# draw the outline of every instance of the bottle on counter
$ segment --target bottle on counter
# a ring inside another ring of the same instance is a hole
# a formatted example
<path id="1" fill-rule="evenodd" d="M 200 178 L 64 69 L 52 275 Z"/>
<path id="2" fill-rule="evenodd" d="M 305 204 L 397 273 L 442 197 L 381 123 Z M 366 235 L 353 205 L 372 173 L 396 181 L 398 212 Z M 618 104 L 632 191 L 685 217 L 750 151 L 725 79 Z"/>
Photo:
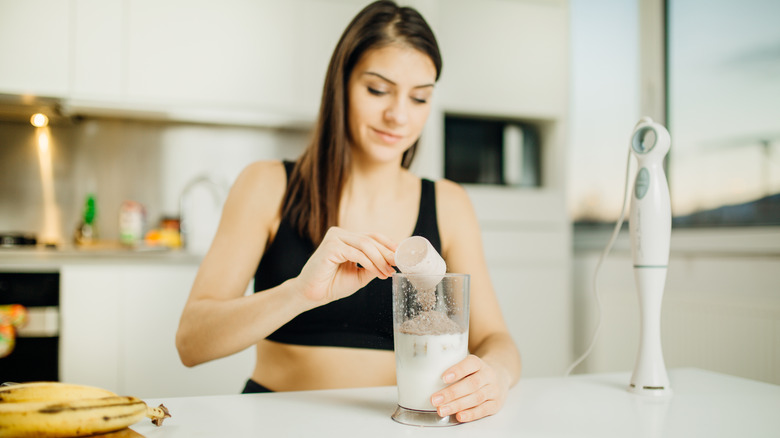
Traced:
<path id="1" fill-rule="evenodd" d="M 89 194 L 86 199 L 81 221 L 75 230 L 74 239 L 76 244 L 81 245 L 88 245 L 94 243 L 98 237 L 96 222 L 97 212 L 96 202 L 94 194 Z"/>
<path id="2" fill-rule="evenodd" d="M 146 214 L 144 206 L 138 202 L 129 200 L 124 200 L 120 206 L 119 225 L 120 243 L 125 246 L 134 247 L 138 245 L 143 240 Z"/>

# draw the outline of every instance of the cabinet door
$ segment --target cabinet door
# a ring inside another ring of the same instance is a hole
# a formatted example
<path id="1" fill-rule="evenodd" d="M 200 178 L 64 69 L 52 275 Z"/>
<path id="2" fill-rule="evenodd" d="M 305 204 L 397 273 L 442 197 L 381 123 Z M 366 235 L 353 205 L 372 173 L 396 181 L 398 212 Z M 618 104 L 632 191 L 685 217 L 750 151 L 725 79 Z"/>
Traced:
<path id="1" fill-rule="evenodd" d="M 177 0 L 162 2 L 151 0 L 139 0 L 128 3 L 127 15 L 127 90 L 129 99 L 151 102 L 194 104 L 214 104 L 251 105 L 261 102 L 271 108 L 284 108 L 290 103 L 286 93 L 292 86 L 290 71 L 292 64 L 291 42 L 294 36 L 293 29 L 289 24 L 294 20 L 296 11 L 292 2 L 234 0 L 206 1 Z"/>
<path id="2" fill-rule="evenodd" d="M 547 377 L 561 375 L 569 364 L 572 348 L 571 305 L 567 240 L 564 233 L 539 227 L 534 230 L 524 229 L 511 230 L 504 227 L 494 227 L 488 224 L 483 227 L 484 245 L 491 278 L 509 330 L 523 357 L 523 375 L 529 377 Z"/>
<path id="3" fill-rule="evenodd" d="M 301 113 L 313 119 L 318 111 L 327 68 L 334 49 L 342 33 L 354 16 L 368 3 L 364 0 L 294 0 L 297 5 L 295 18 L 292 22 L 296 29 L 292 43 L 292 73 L 294 82 L 289 98 L 298 103 Z"/>
<path id="4" fill-rule="evenodd" d="M 61 271 L 61 370 L 60 377 L 62 381 L 100 386 L 118 393 L 148 398 L 239 393 L 254 367 L 254 349 L 250 348 L 240 353 L 191 368 L 185 367 L 179 359 L 175 344 L 175 336 L 180 316 L 196 274 L 198 266 L 169 264 L 155 265 L 148 264 L 96 265 L 65 265 Z"/>
<path id="5" fill-rule="evenodd" d="M 521 1 L 485 0 L 477 2 L 469 0 L 442 0 L 439 4 L 437 35 L 441 47 L 444 64 L 441 80 L 441 104 L 445 111 L 479 114 L 526 117 L 530 116 L 546 118 L 565 115 L 568 77 L 567 73 L 568 7 L 564 1 Z"/>
<path id="6" fill-rule="evenodd" d="M 123 15 L 123 2 L 119 0 L 76 0 L 73 16 L 73 79 L 70 97 L 80 99 L 117 101 L 122 97 L 123 59 L 123 47 L 122 43 L 124 26 Z"/>
<path id="7" fill-rule="evenodd" d="M 542 377 L 561 375 L 570 363 L 572 348 L 572 304 L 570 274 L 571 246 L 571 230 L 567 220 L 563 193 L 555 190 L 523 190 L 470 186 L 468 190 L 481 226 L 485 255 L 495 290 L 509 329 L 523 357 L 523 376 Z"/>
<path id="8" fill-rule="evenodd" d="M 254 347 L 234 355 L 190 368 L 185 367 L 179 359 L 175 344 L 175 337 L 180 316 L 196 274 L 198 266 L 188 265 L 169 265 L 161 266 L 143 265 L 139 266 L 124 266 L 117 282 L 122 285 L 120 304 L 120 323 L 119 353 L 121 368 L 119 388 L 125 393 L 147 398 L 224 394 L 238 394 L 254 367 Z"/>
<path id="9" fill-rule="evenodd" d="M 132 101 L 242 110 L 265 111 L 313 117 L 318 107 L 325 70 L 332 51 L 343 29 L 363 3 L 355 0 L 296 0 L 283 2 L 272 0 L 225 0 L 221 2 L 180 0 L 161 2 L 150 0 L 138 0 L 128 3 L 127 32 L 127 98 Z"/>
<path id="10" fill-rule="evenodd" d="M 0 93 L 37 95 L 38 96 L 63 96 L 68 91 L 69 81 L 69 20 L 70 2 L 55 0 L 0 0 Z"/>
<path id="11" fill-rule="evenodd" d="M 101 387 L 116 392 L 120 391 L 119 384 L 120 360 L 118 340 L 120 336 L 119 313 L 120 286 L 117 279 L 122 271 L 117 266 L 70 265 L 62 267 L 60 281 L 61 293 L 60 310 L 61 316 L 60 355 L 60 381 L 91 385 Z"/>

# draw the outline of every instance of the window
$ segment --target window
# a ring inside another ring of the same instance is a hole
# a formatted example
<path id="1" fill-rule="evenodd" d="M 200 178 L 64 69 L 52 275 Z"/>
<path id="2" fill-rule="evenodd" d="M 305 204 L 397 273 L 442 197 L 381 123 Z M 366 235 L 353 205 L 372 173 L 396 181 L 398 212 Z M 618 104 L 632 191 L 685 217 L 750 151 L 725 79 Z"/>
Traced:
<path id="1" fill-rule="evenodd" d="M 780 0 L 654 0 L 665 9 L 666 65 L 666 124 L 673 139 L 667 168 L 675 227 L 780 226 L 780 23 Z M 578 229 L 609 228 L 617 220 L 621 207 L 629 138 L 635 124 L 641 116 L 640 107 L 650 92 L 640 80 L 642 55 L 640 51 L 641 8 L 638 0 L 571 0 L 571 85 L 569 200 L 570 215 Z"/>
<path id="2" fill-rule="evenodd" d="M 571 66 L 571 96 L 569 134 L 568 205 L 570 216 L 578 228 L 611 228 L 618 219 L 623 201 L 625 170 L 631 134 L 635 125 L 640 120 L 639 21 L 638 0 L 572 0 L 570 4 L 571 16 L 570 46 Z"/>
<path id="3" fill-rule="evenodd" d="M 668 124 L 672 139 L 668 173 L 675 226 L 729 226 L 780 225 L 780 24 L 780 2 L 772 0 L 715 1 L 711 0 L 667 0 L 667 90 Z"/>

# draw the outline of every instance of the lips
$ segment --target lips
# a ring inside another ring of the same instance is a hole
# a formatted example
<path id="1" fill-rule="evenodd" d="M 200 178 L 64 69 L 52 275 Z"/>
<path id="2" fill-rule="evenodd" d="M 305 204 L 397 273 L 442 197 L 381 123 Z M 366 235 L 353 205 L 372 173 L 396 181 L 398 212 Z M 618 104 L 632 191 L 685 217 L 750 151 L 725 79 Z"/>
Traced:
<path id="1" fill-rule="evenodd" d="M 403 138 L 403 135 L 393 133 L 376 129 L 373 130 L 377 137 L 387 144 L 395 144 Z"/>

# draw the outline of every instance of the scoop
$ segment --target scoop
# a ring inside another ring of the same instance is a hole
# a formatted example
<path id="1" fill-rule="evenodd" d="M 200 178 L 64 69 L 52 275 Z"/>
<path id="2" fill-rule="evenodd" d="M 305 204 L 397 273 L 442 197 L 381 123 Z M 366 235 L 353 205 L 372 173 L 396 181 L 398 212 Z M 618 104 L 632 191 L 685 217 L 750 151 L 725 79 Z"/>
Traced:
<path id="1" fill-rule="evenodd" d="M 410 277 L 410 280 L 416 289 L 420 291 L 429 291 L 435 289 L 436 285 L 440 282 L 446 272 L 446 263 L 429 241 L 425 238 L 421 236 L 413 236 L 404 240 L 399 244 L 395 254 L 395 262 L 400 271 L 405 274 L 419 274 L 425 276 L 415 277 Z"/>

